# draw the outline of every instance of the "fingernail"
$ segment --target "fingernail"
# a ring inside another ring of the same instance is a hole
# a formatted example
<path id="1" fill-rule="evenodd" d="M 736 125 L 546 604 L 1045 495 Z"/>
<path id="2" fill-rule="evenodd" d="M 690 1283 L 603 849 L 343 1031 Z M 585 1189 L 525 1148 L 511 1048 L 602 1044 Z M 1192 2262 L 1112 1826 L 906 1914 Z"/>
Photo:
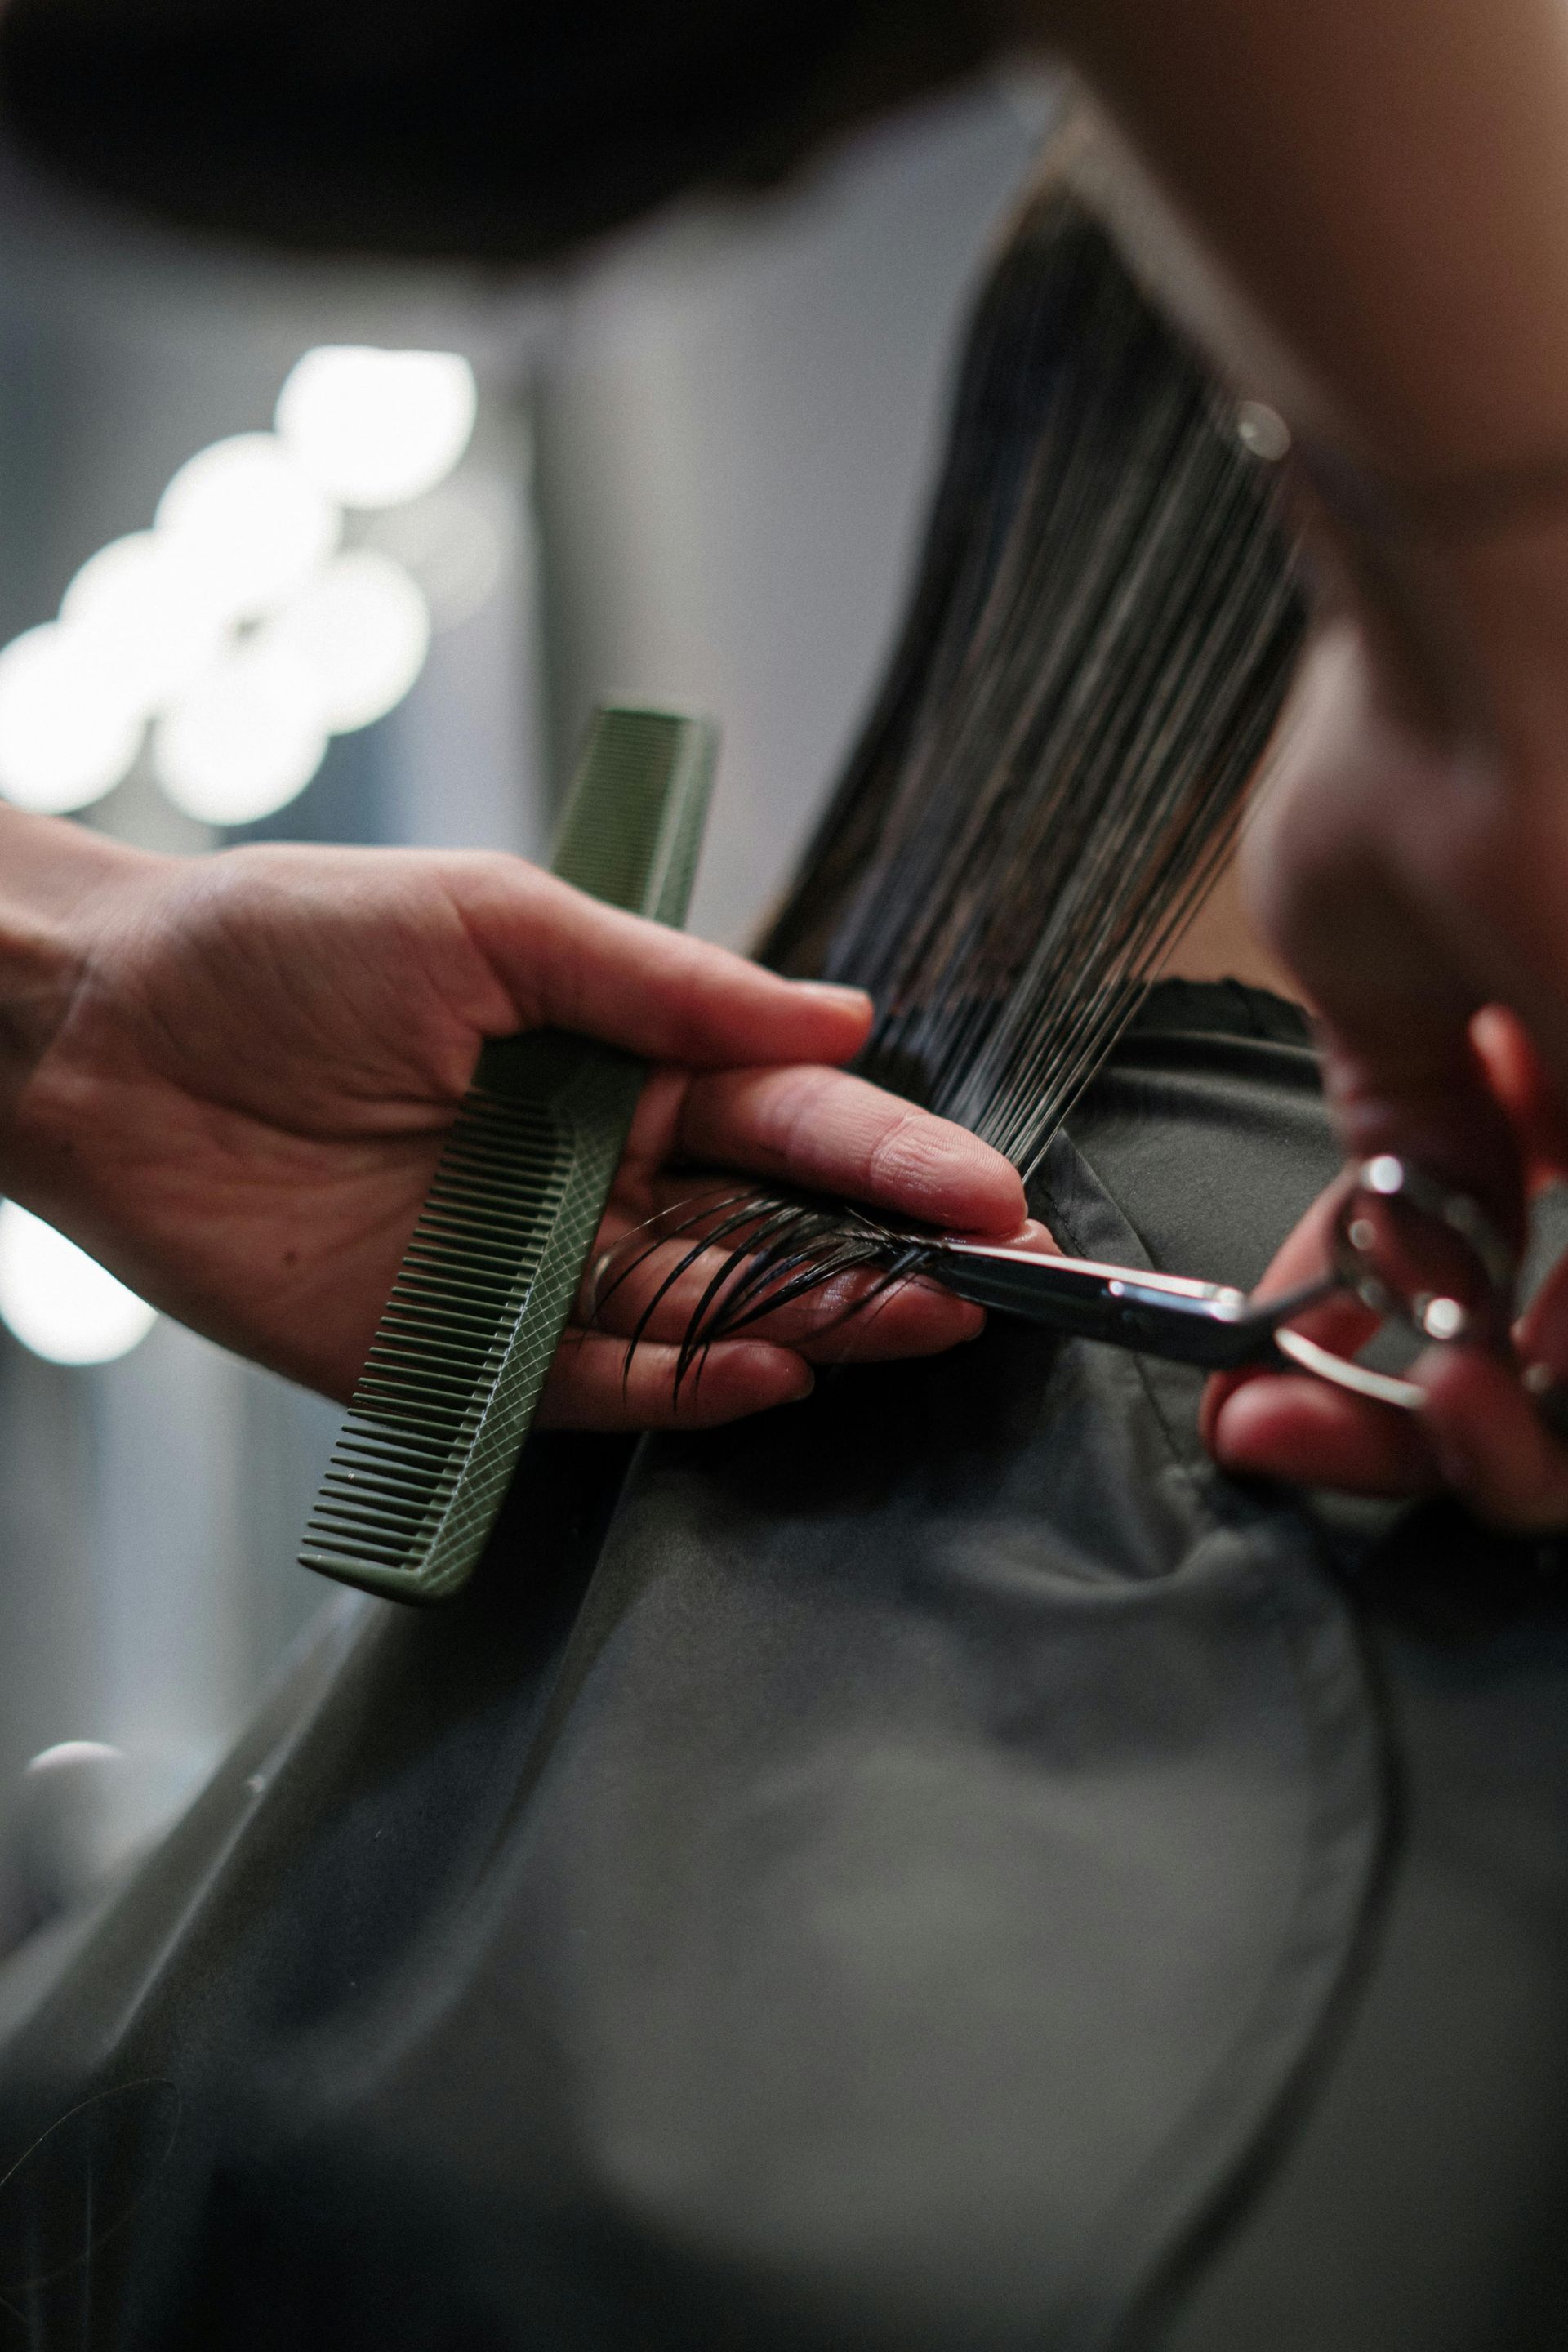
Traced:
<path id="1" fill-rule="evenodd" d="M 868 992 L 858 987 L 816 981 L 802 981 L 792 983 L 801 992 L 862 1011 L 872 1010 L 873 1001 Z"/>
<path id="2" fill-rule="evenodd" d="M 811 1395 L 816 1386 L 816 1375 L 811 1366 L 803 1361 L 800 1368 L 802 1378 L 799 1383 L 785 1402 L 802 1402 Z"/>

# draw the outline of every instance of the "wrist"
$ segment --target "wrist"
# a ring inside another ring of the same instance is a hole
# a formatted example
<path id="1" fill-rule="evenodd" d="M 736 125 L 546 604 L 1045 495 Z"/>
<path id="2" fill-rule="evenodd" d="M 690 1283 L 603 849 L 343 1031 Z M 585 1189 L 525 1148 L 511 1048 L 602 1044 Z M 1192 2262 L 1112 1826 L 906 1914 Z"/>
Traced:
<path id="1" fill-rule="evenodd" d="M 110 899 L 134 869 L 148 862 L 142 854 L 72 823 L 0 807 L 0 1190 L 8 1181 L 16 1104 L 42 1055 L 61 1026 L 91 964 L 93 937 L 101 931 Z"/>

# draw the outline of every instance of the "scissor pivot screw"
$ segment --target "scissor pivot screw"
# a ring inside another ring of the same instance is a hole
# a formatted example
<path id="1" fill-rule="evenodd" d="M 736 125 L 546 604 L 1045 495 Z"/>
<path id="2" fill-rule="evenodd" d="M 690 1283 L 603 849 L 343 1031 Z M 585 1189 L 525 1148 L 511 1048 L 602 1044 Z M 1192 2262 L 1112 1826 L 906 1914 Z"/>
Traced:
<path id="1" fill-rule="evenodd" d="M 1434 1297 L 1420 1304 L 1418 1318 L 1421 1328 L 1426 1336 L 1436 1340 L 1451 1341 L 1458 1339 L 1466 1328 L 1469 1319 L 1464 1307 L 1455 1299 L 1445 1297 Z"/>

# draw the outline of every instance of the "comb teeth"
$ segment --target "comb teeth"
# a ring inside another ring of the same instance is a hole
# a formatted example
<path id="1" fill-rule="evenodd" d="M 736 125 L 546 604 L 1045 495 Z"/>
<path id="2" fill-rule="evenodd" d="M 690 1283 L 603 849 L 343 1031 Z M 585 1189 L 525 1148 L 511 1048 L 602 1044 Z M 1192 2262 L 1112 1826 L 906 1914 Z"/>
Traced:
<path id="1" fill-rule="evenodd" d="M 671 776 L 690 742 L 690 723 L 672 714 L 639 712 L 637 726 L 626 725 L 627 713 L 605 709 L 595 716 L 584 759 L 592 765 L 595 790 L 574 794 L 564 814 L 552 869 L 563 878 L 613 905 L 635 908 L 667 922 L 682 920 L 696 845 L 678 803 L 671 826 Z M 668 908 L 672 880 L 679 902 Z"/>
<path id="2" fill-rule="evenodd" d="M 560 1208 L 570 1169 L 570 1139 L 542 1104 L 476 1087 L 465 1098 L 368 1355 L 307 1530 L 302 1563 L 338 1577 L 415 1570 L 456 1496 L 531 1291 L 552 1222 Z"/>
<path id="3" fill-rule="evenodd" d="M 642 906 L 651 893 L 670 790 L 670 753 L 679 732 L 679 719 L 648 718 L 637 731 L 614 725 L 614 713 L 598 713 L 587 750 L 600 791 L 576 797 L 567 810 L 555 849 L 555 874 L 616 906 Z"/>

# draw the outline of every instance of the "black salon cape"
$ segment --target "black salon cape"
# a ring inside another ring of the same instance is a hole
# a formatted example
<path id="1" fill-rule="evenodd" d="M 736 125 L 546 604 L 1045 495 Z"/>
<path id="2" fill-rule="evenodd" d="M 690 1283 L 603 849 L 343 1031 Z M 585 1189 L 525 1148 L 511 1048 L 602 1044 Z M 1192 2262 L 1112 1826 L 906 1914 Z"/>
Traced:
<path id="1" fill-rule="evenodd" d="M 1215 1473 L 1195 1442 L 1195 1375 L 995 1321 L 982 1341 L 934 1362 L 826 1377 L 810 1403 L 702 1437 L 646 1444 L 612 1512 L 616 1448 L 580 1439 L 535 1445 L 478 1585 L 436 1614 L 349 1600 L 186 1819 L 100 1916 L 27 1952 L 0 1980 L 1 2343 L 151 2352 L 1037 2352 L 1156 2344 L 1171 2352 L 1482 2352 L 1568 2343 L 1568 1618 L 1537 1559 L 1430 1509 L 1373 1538 Z M 1052 1156 L 1043 1209 L 1074 1251 L 1248 1282 L 1334 1164 L 1297 1016 L 1242 990 L 1166 988 Z"/>

